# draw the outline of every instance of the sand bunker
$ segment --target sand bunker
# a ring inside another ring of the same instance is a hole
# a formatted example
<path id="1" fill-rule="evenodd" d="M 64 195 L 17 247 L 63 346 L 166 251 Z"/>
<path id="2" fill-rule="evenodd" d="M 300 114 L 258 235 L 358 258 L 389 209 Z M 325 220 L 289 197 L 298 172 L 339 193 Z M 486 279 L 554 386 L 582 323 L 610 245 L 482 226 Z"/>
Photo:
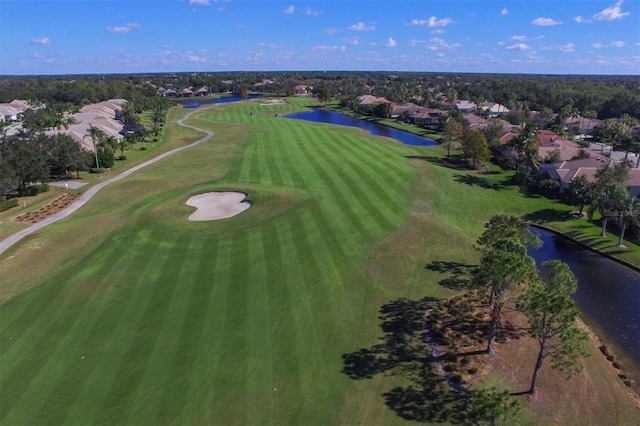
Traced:
<path id="1" fill-rule="evenodd" d="M 187 200 L 186 204 L 197 208 L 197 211 L 190 215 L 188 219 L 192 221 L 204 221 L 217 220 L 232 217 L 242 212 L 250 207 L 250 202 L 246 201 L 246 194 L 237 192 L 211 192 L 194 196 Z"/>

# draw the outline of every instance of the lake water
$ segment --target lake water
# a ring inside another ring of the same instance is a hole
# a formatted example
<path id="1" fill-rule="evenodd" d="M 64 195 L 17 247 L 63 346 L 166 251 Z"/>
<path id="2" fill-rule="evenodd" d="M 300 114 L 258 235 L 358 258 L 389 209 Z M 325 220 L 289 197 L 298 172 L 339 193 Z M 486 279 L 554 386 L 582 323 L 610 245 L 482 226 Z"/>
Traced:
<path id="1" fill-rule="evenodd" d="M 628 357 L 636 363 L 636 367 L 640 366 L 640 273 L 578 245 L 567 239 L 544 230 L 532 228 L 533 231 L 539 233 L 544 244 L 539 250 L 529 250 L 530 255 L 535 258 L 538 264 L 546 260 L 558 259 L 568 264 L 578 281 L 578 289 L 573 298 L 581 312 L 583 320 L 606 342 L 610 342 L 627 353 Z"/>
<path id="2" fill-rule="evenodd" d="M 403 144 L 417 146 L 432 146 L 438 144 L 434 140 L 418 136 L 414 134 L 395 129 L 376 123 L 354 118 L 328 110 L 322 109 L 315 109 L 311 111 L 295 113 L 284 116 L 287 118 L 298 119 L 307 121 L 334 124 L 361 128 L 373 135 L 389 137 L 397 140 Z"/>

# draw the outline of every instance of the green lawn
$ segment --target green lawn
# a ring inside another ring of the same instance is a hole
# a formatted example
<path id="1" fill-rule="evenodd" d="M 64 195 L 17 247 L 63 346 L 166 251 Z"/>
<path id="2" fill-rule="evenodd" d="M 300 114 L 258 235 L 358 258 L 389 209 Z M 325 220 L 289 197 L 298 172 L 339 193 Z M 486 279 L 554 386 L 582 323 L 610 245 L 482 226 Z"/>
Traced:
<path id="1" fill-rule="evenodd" d="M 106 188 L 74 216 L 32 235 L 2 255 L 0 269 L 3 304 L 0 309 L 0 424 L 393 424 L 405 421 L 385 404 L 384 394 L 408 381 L 402 374 L 376 374 L 369 380 L 355 380 L 342 373 L 344 356 L 380 342 L 380 307 L 396 300 L 447 297 L 453 291 L 438 284 L 444 274 L 424 268 L 432 262 L 474 262 L 473 244 L 491 214 L 536 212 L 551 207 L 570 209 L 538 197 L 522 196 L 500 173 L 482 176 L 449 170 L 437 164 L 438 148 L 408 147 L 355 130 L 276 117 L 301 108 L 301 102 L 282 106 L 260 106 L 258 101 L 217 106 L 199 113 L 189 122 L 216 132 L 210 141 L 176 154 Z M 184 204 L 191 195 L 218 190 L 239 190 L 248 193 L 253 206 L 237 217 L 213 222 L 187 222 L 192 209 Z M 168 125 L 168 138 L 161 151 L 198 139 L 198 133 Z"/>

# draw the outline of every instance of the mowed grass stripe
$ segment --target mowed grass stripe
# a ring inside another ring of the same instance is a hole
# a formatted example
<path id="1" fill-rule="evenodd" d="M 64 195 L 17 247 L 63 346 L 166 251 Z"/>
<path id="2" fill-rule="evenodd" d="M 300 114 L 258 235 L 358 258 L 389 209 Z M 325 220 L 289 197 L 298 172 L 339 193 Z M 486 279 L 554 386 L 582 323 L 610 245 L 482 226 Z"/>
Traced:
<path id="1" fill-rule="evenodd" d="M 50 284 L 39 288 L 6 303 L 0 310 L 0 335 L 4 335 L 11 330 L 15 335 L 0 345 L 0 358 L 5 355 L 12 357 L 10 351 L 14 344 L 33 344 L 34 335 L 25 338 L 27 329 L 31 327 L 35 332 L 45 333 L 45 326 L 34 327 L 35 323 L 40 320 L 49 325 L 51 312 L 60 308 L 59 303 L 52 303 L 68 288 L 72 288 L 79 283 L 91 277 L 95 271 L 91 268 L 86 268 L 80 272 L 64 271 L 50 279 Z M 100 269 L 100 274 L 106 273 L 105 271 L 113 272 L 110 262 L 106 260 L 116 253 L 117 246 L 112 244 L 108 248 L 104 246 L 100 247 L 96 252 L 104 253 L 107 258 L 103 257 L 86 256 L 82 259 L 78 259 L 76 264 L 88 264 Z M 23 354 L 24 348 L 19 347 L 17 352 Z M 3 372 L 0 368 L 0 378 Z"/>
<path id="2" fill-rule="evenodd" d="M 55 278 L 53 286 L 63 286 L 65 290 L 49 301 L 51 306 L 60 307 L 61 311 L 55 314 L 51 312 L 40 321 L 30 323 L 30 329 L 24 332 L 25 339 L 30 343 L 30 347 L 16 348 L 20 351 L 12 357 L 17 364 L 12 364 L 5 356 L 2 371 L 12 371 L 12 376 L 0 388 L 18 390 L 27 393 L 20 399 L 15 397 L 13 404 L 8 405 L 11 399 L 4 395 L 2 400 L 9 406 L 14 406 L 17 416 L 24 416 L 24 408 L 34 416 L 38 415 L 38 403 L 46 403 L 49 398 L 59 399 L 64 397 L 69 404 L 60 406 L 66 410 L 73 400 L 73 393 L 81 386 L 85 376 L 93 367 L 88 358 L 99 351 L 100 346 L 97 342 L 103 335 L 91 328 L 100 323 L 95 314 L 111 307 L 113 298 L 104 291 L 112 292 L 113 275 L 119 275 L 115 268 L 107 269 L 106 262 L 96 269 L 86 268 L 88 272 L 68 281 L 65 276 Z M 63 327 L 66 322 L 58 322 L 61 315 L 73 322 L 76 329 Z M 50 294 L 48 286 L 35 290 L 30 296 L 37 297 L 41 290 L 46 295 Z M 93 293 L 99 293 L 105 297 L 104 301 L 97 300 L 94 304 L 90 303 Z M 64 370 L 73 374 L 69 376 L 62 375 L 52 378 Z M 64 389 L 64 392 L 51 391 L 52 386 Z M 95 256 L 89 255 L 84 261 L 89 263 Z M 118 243 L 111 241 L 107 245 L 117 247 Z M 56 351 L 63 359 L 53 358 Z M 87 362 L 82 361 L 82 355 L 88 355 Z M 107 248 L 107 252 L 117 252 L 117 249 Z M 142 247 L 142 238 L 139 243 L 133 247 Z M 15 383 L 14 377 L 22 383 Z M 42 337 L 34 336 L 34 332 Z M 60 411 L 57 416 L 63 415 Z"/>
<path id="3" fill-rule="evenodd" d="M 229 323 L 228 313 L 232 308 L 228 302 L 231 283 L 231 261 L 234 246 L 232 237 L 227 235 L 216 241 L 216 255 L 207 262 L 203 262 L 200 266 L 199 276 L 206 277 L 211 286 L 205 314 L 201 319 L 202 323 L 202 339 L 197 348 L 193 369 L 196 373 L 192 376 L 184 403 L 183 413 L 175 423 L 190 424 L 210 424 L 215 421 L 222 422 L 218 414 L 227 406 L 223 399 L 229 384 L 220 380 L 225 367 L 222 361 L 224 348 L 226 344 L 224 337 L 227 332 L 227 328 L 233 328 L 233 324 Z M 171 398 L 172 394 L 165 397 Z"/>
<path id="4" fill-rule="evenodd" d="M 287 405 L 288 412 L 286 416 L 293 424 L 299 423 L 306 419 L 314 408 L 314 404 L 320 403 L 320 395 L 318 391 L 323 388 L 323 378 L 314 375 L 322 364 L 317 348 L 319 342 L 308 295 L 305 288 L 304 262 L 295 251 L 294 233 L 289 222 L 279 221 L 277 229 L 277 236 L 281 254 L 280 259 L 282 268 L 284 272 L 283 283 L 285 290 L 281 303 L 290 312 L 291 322 L 282 337 L 287 340 L 281 340 L 280 344 L 289 346 L 287 355 L 279 371 L 280 375 L 283 379 L 279 387 L 278 398 L 285 400 L 295 399 L 299 402 L 295 406 Z M 318 399 L 314 399 L 310 394 L 316 395 Z"/>
<path id="5" fill-rule="evenodd" d="M 340 241 L 341 247 L 345 254 L 357 252 L 359 246 L 357 233 L 354 233 L 354 227 L 352 224 L 352 216 L 348 214 L 350 207 L 344 198 L 338 197 L 337 199 L 331 191 L 332 181 L 317 162 L 312 160 L 313 154 L 308 150 L 304 148 L 307 142 L 299 142 L 287 144 L 296 159 L 295 163 L 300 169 L 300 174 L 301 180 L 306 181 L 306 187 L 316 192 L 319 207 L 321 207 L 320 216 L 328 215 L 327 223 L 329 224 L 326 229 L 331 232 L 333 238 Z"/>
<path id="6" fill-rule="evenodd" d="M 245 148 L 244 148 L 239 160 L 239 172 L 236 181 L 240 183 L 245 182 L 245 183 L 254 181 L 253 170 L 253 158 L 256 147 L 252 142 L 249 142 Z"/>
<path id="7" fill-rule="evenodd" d="M 153 424 L 168 423 L 178 423 L 187 403 L 188 393 L 193 379 L 198 373 L 195 367 L 199 347 L 208 336 L 204 336 L 204 331 L 206 314 L 210 307 L 211 295 L 214 288 L 213 276 L 205 265 L 216 260 L 218 246 L 217 241 L 212 241 L 208 239 L 200 239 L 198 245 L 190 257 L 194 261 L 194 266 L 190 271 L 191 277 L 184 277 L 189 283 L 189 287 L 183 289 L 189 296 L 188 307 L 183 307 L 184 315 L 179 325 L 180 330 L 172 359 L 163 374 L 169 378 L 156 401 L 157 406 L 149 412 L 157 413 Z M 155 374 L 162 375 L 158 370 Z"/>
<path id="8" fill-rule="evenodd" d="M 287 168 L 281 166 L 281 160 L 282 152 L 281 148 L 282 144 L 280 135 L 276 134 L 273 132 L 265 132 L 259 151 L 263 166 L 267 168 L 271 184 L 283 186 L 286 185 L 293 185 L 293 182 L 287 172 Z"/>
<path id="9" fill-rule="evenodd" d="M 343 157 L 339 160 L 335 157 L 331 155 L 331 150 L 336 148 L 336 146 L 329 147 L 318 144 L 317 149 L 319 156 L 323 158 L 332 170 L 339 170 L 344 183 L 352 189 L 351 193 L 353 198 L 357 198 L 364 211 L 359 213 L 374 220 L 378 228 L 377 234 L 395 228 L 397 219 L 394 215 L 385 214 L 389 211 L 380 200 L 376 194 L 377 185 L 373 176 L 364 173 L 360 174 L 353 169 L 353 162 L 350 161 L 348 154 L 343 153 Z"/>
<path id="10" fill-rule="evenodd" d="M 388 206 L 397 206 L 398 200 L 407 197 L 406 185 L 415 179 L 415 171 L 403 161 L 401 159 L 401 154 L 396 150 L 386 146 L 384 147 L 386 152 L 384 157 L 386 161 L 384 163 L 380 162 L 376 156 L 370 154 L 378 151 L 376 149 L 377 143 L 366 144 L 370 149 L 365 150 L 361 149 L 354 149 L 358 144 L 348 140 L 343 143 L 343 152 L 351 154 L 346 161 L 350 166 L 354 170 L 363 176 L 366 175 L 373 178 L 373 185 L 375 192 L 384 204 Z M 329 136 L 332 141 L 340 141 L 339 134 L 331 132 Z M 401 213 L 403 209 L 393 209 L 395 214 Z"/>
<path id="11" fill-rule="evenodd" d="M 124 424 L 132 407 L 133 399 L 142 381 L 145 368 L 149 361 L 156 341 L 159 336 L 159 324 L 166 314 L 176 287 L 180 270 L 186 261 L 187 253 L 184 249 L 188 242 L 188 237 L 179 237 L 162 250 L 163 255 L 155 267 L 162 278 L 157 280 L 149 280 L 147 276 L 141 275 L 139 280 L 144 281 L 144 291 L 139 291 L 134 299 L 137 307 L 137 312 L 133 312 L 130 318 L 120 318 L 131 326 L 129 330 L 124 330 L 121 347 L 122 355 L 116 359 L 110 370 L 113 379 L 102 405 L 97 423 Z"/>
<path id="12" fill-rule="evenodd" d="M 301 150 L 309 161 L 313 166 L 317 173 L 329 187 L 328 197 L 325 197 L 325 201 L 329 199 L 328 207 L 332 209 L 334 213 L 341 212 L 346 224 L 361 236 L 366 237 L 372 232 L 380 233 L 380 228 L 372 229 L 375 222 L 371 221 L 366 215 L 367 209 L 362 205 L 360 197 L 351 189 L 358 186 L 357 182 L 345 179 L 338 168 L 333 167 L 329 160 L 320 154 L 325 151 L 317 146 L 323 142 L 308 135 L 306 136 L 307 143 L 299 144 Z"/>
<path id="13" fill-rule="evenodd" d="M 279 285 L 277 281 L 272 282 L 268 280 L 267 270 L 269 263 L 265 257 L 263 234 L 260 229 L 256 229 L 251 232 L 248 239 L 247 274 L 248 288 L 246 294 L 248 310 L 246 342 L 247 350 L 247 366 L 245 399 L 249 402 L 247 406 L 247 424 L 264 423 L 264 417 L 272 418 L 274 409 L 274 389 L 273 361 L 273 346 L 271 328 L 270 305 L 275 302 L 269 299 L 269 286 Z"/>
<path id="14" fill-rule="evenodd" d="M 250 286 L 247 281 L 248 267 L 248 237 L 246 232 L 238 232 L 233 234 L 230 264 L 229 286 L 225 303 L 227 307 L 225 325 L 222 336 L 220 367 L 214 380 L 224 386 L 224 390 L 217 395 L 216 402 L 224 407 L 224 416 L 219 420 L 223 423 L 232 422 L 246 424 L 247 408 L 248 401 L 244 398 L 246 391 L 246 375 L 249 368 L 247 335 L 249 318 L 247 295 Z"/>
<path id="15" fill-rule="evenodd" d="M 158 318 L 157 329 L 158 336 L 155 342 L 137 393 L 132 396 L 132 408 L 126 423 L 131 424 L 140 424 L 149 420 L 148 413 L 157 413 L 162 409 L 163 395 L 167 389 L 174 389 L 176 385 L 186 379 L 188 375 L 188 370 L 175 375 L 172 371 L 175 366 L 184 366 L 189 362 L 190 347 L 186 344 L 188 340 L 187 336 L 183 336 L 183 332 L 190 336 L 190 330 L 185 330 L 184 325 L 188 317 L 197 314 L 189 309 L 193 304 L 193 292 L 197 285 L 196 278 L 202 256 L 204 241 L 200 238 L 191 238 L 187 247 L 180 248 L 186 252 L 185 261 L 177 272 L 176 285 L 171 296 L 170 303 L 165 315 Z M 199 299 L 200 295 L 196 293 L 195 298 Z"/>
<path id="16" fill-rule="evenodd" d="M 122 347 L 128 342 L 123 334 L 131 330 L 130 321 L 133 314 L 139 312 L 136 297 L 147 283 L 143 280 L 132 280 L 128 278 L 116 283 L 117 287 L 113 291 L 113 295 L 103 307 L 95 311 L 96 320 L 92 325 L 82 345 L 86 352 L 85 362 L 90 368 L 84 380 L 78 387 L 78 393 L 75 399 L 68 402 L 66 416 L 63 422 L 68 424 L 93 423 L 98 411 L 114 378 L 112 374 L 104 374 L 106 370 L 110 371 L 123 352 Z M 137 262 L 130 262 L 132 269 L 126 276 L 136 277 L 135 271 L 146 271 L 156 267 L 158 261 L 165 256 L 156 245 L 150 245 L 146 239 L 133 234 L 129 238 L 118 243 L 123 256 L 131 256 L 122 247 L 132 248 L 138 253 L 144 253 L 144 256 L 136 256 Z"/>

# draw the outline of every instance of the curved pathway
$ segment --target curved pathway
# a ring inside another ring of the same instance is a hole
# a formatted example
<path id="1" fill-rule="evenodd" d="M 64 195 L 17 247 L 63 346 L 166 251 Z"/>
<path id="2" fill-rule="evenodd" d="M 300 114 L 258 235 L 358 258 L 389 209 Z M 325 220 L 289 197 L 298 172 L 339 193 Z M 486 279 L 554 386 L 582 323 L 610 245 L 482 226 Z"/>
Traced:
<path id="1" fill-rule="evenodd" d="M 114 177 L 104 181 L 90 188 L 75 202 L 65 209 L 53 215 L 42 221 L 21 230 L 0 242 L 0 254 L 25 237 L 48 225 L 56 222 L 70 215 L 79 209 L 84 205 L 100 190 L 110 184 L 121 180 L 137 171 L 162 159 L 183 150 L 200 144 L 211 138 L 214 133 L 191 125 L 184 124 L 184 120 L 188 119 L 195 112 L 194 110 L 181 119 L 177 121 L 177 125 L 205 133 L 205 136 L 190 144 L 182 147 L 175 148 L 160 155 L 144 162 Z"/>

